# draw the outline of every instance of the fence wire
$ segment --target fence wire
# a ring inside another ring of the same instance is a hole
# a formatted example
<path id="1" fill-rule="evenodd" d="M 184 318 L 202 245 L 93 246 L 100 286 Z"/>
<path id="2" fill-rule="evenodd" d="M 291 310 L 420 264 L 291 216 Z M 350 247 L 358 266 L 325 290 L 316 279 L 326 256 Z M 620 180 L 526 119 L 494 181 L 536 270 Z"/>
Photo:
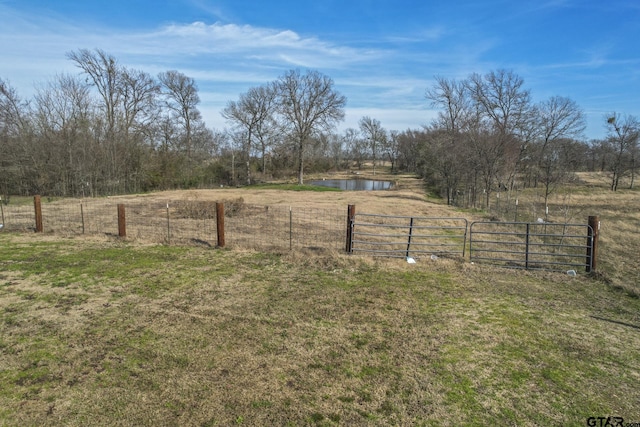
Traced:
<path id="1" fill-rule="evenodd" d="M 12 206 L 0 204 L 0 223 L 3 231 L 12 231 L 16 232 L 33 231 L 35 230 L 35 214 L 33 206 L 25 205 Z"/>
<path id="2" fill-rule="evenodd" d="M 226 247 L 253 249 L 290 250 L 303 248 L 340 250 L 344 248 L 347 221 L 346 212 L 339 209 L 300 208 L 296 207 L 250 205 L 237 201 L 225 201 L 224 227 Z M 175 200 L 167 202 L 129 202 L 125 204 L 126 238 L 143 241 L 181 245 L 190 244 L 217 246 L 216 202 Z M 44 232 L 66 235 L 100 235 L 119 236 L 117 202 L 107 199 L 94 200 L 68 200 L 64 202 L 42 203 L 42 215 Z M 33 205 L 5 205 L 3 209 L 2 230 L 21 232 L 35 230 L 35 214 Z"/>
<path id="3" fill-rule="evenodd" d="M 336 250 L 343 249 L 345 244 L 346 213 L 337 209 L 293 208 L 282 206 L 253 206 L 246 206 L 241 212 L 228 215 L 225 210 L 225 235 L 229 242 L 240 247 L 254 247 L 264 249 L 271 249 L 320 248 Z"/>
<path id="4" fill-rule="evenodd" d="M 227 248 L 274 250 L 318 249 L 343 251 L 347 245 L 350 251 L 388 257 L 419 257 L 431 254 L 464 256 L 468 229 L 469 233 L 469 256 L 472 261 L 513 268 L 561 270 L 566 269 L 588 269 L 593 261 L 588 254 L 594 252 L 593 243 L 586 239 L 594 230 L 587 225 L 574 224 L 502 222 L 475 222 L 468 226 L 465 218 L 436 218 L 357 214 L 349 226 L 347 210 L 245 204 L 241 199 L 224 201 L 224 241 Z M 162 202 L 151 202 L 142 200 L 125 203 L 126 238 L 147 242 L 180 245 L 201 245 L 213 247 L 218 243 L 216 201 L 181 200 Z M 65 235 L 119 235 L 118 202 L 111 199 L 76 199 L 41 204 L 43 232 Z M 1 205 L 1 232 L 22 232 L 35 230 L 35 210 L 33 205 Z M 352 239 L 346 244 L 348 234 Z"/>

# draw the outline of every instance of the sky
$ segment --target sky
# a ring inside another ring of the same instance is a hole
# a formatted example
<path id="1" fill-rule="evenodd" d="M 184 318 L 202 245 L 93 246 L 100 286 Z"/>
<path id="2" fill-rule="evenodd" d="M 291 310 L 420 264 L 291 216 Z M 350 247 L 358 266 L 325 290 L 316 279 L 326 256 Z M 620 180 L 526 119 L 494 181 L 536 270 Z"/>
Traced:
<path id="1" fill-rule="evenodd" d="M 509 70 L 523 78 L 534 102 L 542 102 L 555 95 L 571 98 L 584 110 L 587 121 L 585 139 L 605 138 L 605 116 L 613 112 L 640 117 L 640 1 L 636 0 L 439 0 L 108 0 L 0 0 L 0 78 L 9 82 L 23 99 L 30 99 L 58 75 L 81 73 L 66 56 L 71 51 L 100 49 L 115 57 L 121 65 L 155 74 L 174 69 L 196 80 L 201 100 L 199 108 L 208 127 L 221 130 L 229 126 L 219 112 L 249 89 L 277 79 L 289 70 L 317 70 L 333 79 L 335 89 L 347 98 L 345 120 L 337 130 L 355 127 L 364 115 L 379 120 L 387 130 L 417 129 L 430 124 L 437 113 L 424 95 L 438 77 L 463 80 L 473 73 L 483 74 L 500 69 Z"/>

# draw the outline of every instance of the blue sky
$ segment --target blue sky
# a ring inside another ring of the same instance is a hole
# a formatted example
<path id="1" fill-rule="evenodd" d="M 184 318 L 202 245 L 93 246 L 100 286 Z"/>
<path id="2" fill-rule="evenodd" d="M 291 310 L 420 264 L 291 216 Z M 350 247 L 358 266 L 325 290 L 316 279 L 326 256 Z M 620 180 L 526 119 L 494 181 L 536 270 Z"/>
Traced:
<path id="1" fill-rule="evenodd" d="M 202 101 L 200 109 L 208 126 L 220 130 L 227 126 L 219 111 L 249 88 L 274 80 L 290 69 L 315 69 L 333 78 L 337 90 L 347 97 L 346 120 L 339 128 L 354 127 L 364 114 L 379 120 L 386 129 L 403 130 L 429 124 L 435 114 L 424 95 L 436 76 L 463 79 L 471 73 L 482 73 L 503 68 L 522 76 L 536 103 L 558 94 L 575 100 L 587 115 L 586 139 L 604 137 L 604 116 L 611 111 L 640 117 L 640 0 L 517 0 L 451 0 L 447 1 L 371 0 L 264 0 L 260 1 L 238 0 L 0 0 L 0 77 L 8 81 L 26 99 L 58 73 L 79 73 L 65 53 L 83 48 L 99 48 L 116 57 L 121 64 L 154 74 L 174 68 L 197 80 Z"/>

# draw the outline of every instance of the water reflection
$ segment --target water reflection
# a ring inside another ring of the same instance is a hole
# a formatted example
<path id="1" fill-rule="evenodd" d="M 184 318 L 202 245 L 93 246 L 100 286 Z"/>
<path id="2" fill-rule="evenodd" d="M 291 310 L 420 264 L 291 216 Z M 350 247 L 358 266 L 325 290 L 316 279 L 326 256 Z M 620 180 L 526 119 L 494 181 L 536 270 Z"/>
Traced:
<path id="1" fill-rule="evenodd" d="M 326 180 L 316 180 L 310 181 L 310 184 L 334 188 L 351 191 L 368 191 L 387 190 L 392 187 L 392 181 L 386 181 L 362 179 L 328 179 Z"/>

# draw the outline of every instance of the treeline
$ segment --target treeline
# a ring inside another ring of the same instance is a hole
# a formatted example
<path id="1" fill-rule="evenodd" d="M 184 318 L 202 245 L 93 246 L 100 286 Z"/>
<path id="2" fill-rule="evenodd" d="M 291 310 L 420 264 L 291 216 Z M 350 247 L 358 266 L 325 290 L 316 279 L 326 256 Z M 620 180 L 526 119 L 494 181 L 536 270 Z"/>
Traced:
<path id="1" fill-rule="evenodd" d="M 146 72 L 121 66 L 115 58 L 102 51 L 78 50 L 67 55 L 82 72 L 78 75 L 59 75 L 37 89 L 36 95 L 29 101 L 22 100 L 9 83 L 0 79 L 0 91 L 1 191 L 5 194 L 41 194 L 67 196 L 98 195 L 137 192 L 160 188 L 194 185 L 202 172 L 199 167 L 215 153 L 216 135 L 205 126 L 197 106 L 200 101 L 195 80 L 175 70 L 164 72 L 155 77 Z"/>
<path id="2" fill-rule="evenodd" d="M 78 75 L 59 75 L 38 88 L 32 100 L 23 100 L 7 81 L 0 79 L 0 192 L 4 195 L 96 196 L 178 188 L 208 187 L 251 184 L 261 180 L 294 176 L 302 184 L 305 172 L 364 169 L 375 174 L 383 161 L 393 172 L 417 173 L 449 203 L 470 206 L 488 206 L 495 191 L 510 191 L 527 186 L 541 187 L 546 199 L 571 171 L 597 170 L 610 172 L 612 190 L 616 190 L 621 179 L 629 176 L 632 187 L 637 169 L 639 123 L 635 117 L 613 113 L 602 119 L 609 132 L 604 140 L 584 142 L 585 113 L 570 99 L 557 96 L 534 105 L 521 77 L 503 69 L 483 75 L 474 74 L 461 81 L 438 78 L 425 95 L 440 112 L 431 125 L 403 131 L 386 130 L 376 118 L 362 117 L 356 128 L 337 133 L 334 128 L 344 117 L 346 98 L 334 89 L 332 79 L 316 71 L 288 71 L 276 80 L 248 90 L 221 111 L 229 126 L 226 130 L 208 129 L 198 108 L 200 101 L 195 80 L 174 69 L 155 76 L 122 65 L 112 56 L 101 50 L 70 52 L 67 58 L 79 68 Z"/>
<path id="3" fill-rule="evenodd" d="M 7 81 L 0 79 L 0 192 L 5 195 L 41 194 L 63 196 L 94 196 L 175 188 L 208 187 L 229 184 L 253 183 L 256 170 L 261 178 L 295 172 L 302 184 L 305 163 L 312 169 L 329 167 L 328 153 L 336 148 L 330 132 L 343 117 L 346 98 L 333 89 L 333 80 L 316 71 L 300 72 L 293 69 L 263 88 L 252 89 L 237 102 L 230 102 L 224 113 L 232 126 L 229 130 L 218 131 L 207 128 L 198 107 L 200 101 L 196 81 L 178 71 L 170 70 L 153 77 L 145 71 L 128 68 L 104 51 L 82 49 L 67 55 L 80 71 L 78 75 L 60 75 L 38 88 L 33 100 L 23 100 Z"/>
<path id="4" fill-rule="evenodd" d="M 473 74 L 461 81 L 437 77 L 435 85 L 426 91 L 426 96 L 440 111 L 437 118 L 424 134 L 424 148 L 417 156 L 416 170 L 452 204 L 489 207 L 492 193 L 499 191 L 509 192 L 525 187 L 541 187 L 545 205 L 550 194 L 575 171 L 608 171 L 611 177 L 611 190 L 617 190 L 621 178 L 629 176 L 632 189 L 638 165 L 640 122 L 633 116 L 612 113 L 603 118 L 607 131 L 606 139 L 586 142 L 582 139 L 585 126 L 584 113 L 572 99 L 559 96 L 534 104 L 522 78 L 510 71 L 498 70 L 483 75 Z"/>

